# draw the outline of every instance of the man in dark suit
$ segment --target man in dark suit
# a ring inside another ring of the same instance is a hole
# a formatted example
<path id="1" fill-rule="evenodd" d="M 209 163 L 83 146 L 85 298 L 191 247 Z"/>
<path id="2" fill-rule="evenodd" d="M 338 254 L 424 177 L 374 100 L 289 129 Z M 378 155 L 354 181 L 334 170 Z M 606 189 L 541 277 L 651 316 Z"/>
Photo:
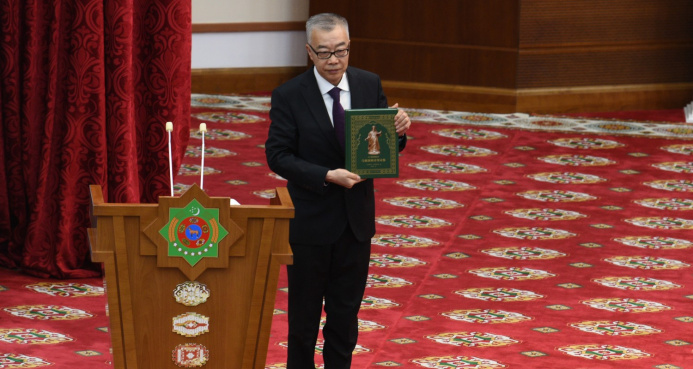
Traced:
<path id="1" fill-rule="evenodd" d="M 358 334 L 358 313 L 367 281 L 371 241 L 375 233 L 375 207 L 373 179 L 365 179 L 344 169 L 343 126 L 343 108 L 387 108 L 387 102 L 378 75 L 348 66 L 350 41 L 347 20 L 335 14 L 318 14 L 306 22 L 307 39 L 306 50 L 314 65 L 311 69 L 274 90 L 272 94 L 270 116 L 271 122 L 266 143 L 266 154 L 269 167 L 276 173 L 288 180 L 288 189 L 295 207 L 295 218 L 291 220 L 289 240 L 294 254 L 294 263 L 287 268 L 289 284 L 289 323 L 287 369 L 314 369 L 314 353 L 324 301 L 326 323 L 323 329 L 324 344 L 323 357 L 326 369 L 349 369 Z M 406 133 L 411 123 L 407 114 L 399 108 L 394 121 L 399 137 L 400 151 L 406 143 Z"/>

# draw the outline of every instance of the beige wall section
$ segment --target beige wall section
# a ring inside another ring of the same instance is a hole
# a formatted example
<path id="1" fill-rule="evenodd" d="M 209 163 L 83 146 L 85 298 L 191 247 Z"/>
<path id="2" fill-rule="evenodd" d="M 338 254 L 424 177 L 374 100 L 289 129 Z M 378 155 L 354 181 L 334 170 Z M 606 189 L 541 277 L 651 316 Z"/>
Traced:
<path id="1" fill-rule="evenodd" d="M 309 7 L 309 0 L 192 0 L 193 43 L 192 48 L 192 93 L 242 93 L 264 91 L 269 91 L 285 81 L 305 70 L 308 59 L 304 50 L 305 39 L 304 24 L 308 17 Z"/>
<path id="2" fill-rule="evenodd" d="M 192 24 L 217 23 L 242 23 L 265 22 L 283 22 L 304 21 L 308 18 L 309 0 L 192 0 Z"/>

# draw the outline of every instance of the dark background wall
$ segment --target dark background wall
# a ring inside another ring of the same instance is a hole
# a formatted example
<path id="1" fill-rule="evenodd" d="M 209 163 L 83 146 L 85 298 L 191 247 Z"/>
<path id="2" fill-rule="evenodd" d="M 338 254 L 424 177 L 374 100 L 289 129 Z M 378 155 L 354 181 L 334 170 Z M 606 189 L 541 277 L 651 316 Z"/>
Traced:
<path id="1" fill-rule="evenodd" d="M 351 65 L 375 71 L 383 78 L 388 95 L 409 106 L 417 104 L 442 108 L 478 108 L 475 110 L 553 112 L 558 111 L 644 109 L 681 107 L 693 99 L 693 0 L 467 0 L 353 0 L 342 2 L 311 0 L 310 14 L 327 11 L 339 13 L 349 18 L 352 44 Z"/>
<path id="2" fill-rule="evenodd" d="M 681 108 L 693 99 L 693 0 L 352 0 L 346 1 L 310 0 L 309 13 L 336 12 L 349 18 L 352 44 L 350 64 L 379 73 L 390 102 L 399 102 L 401 106 L 488 112 L 558 113 L 563 112 L 663 109 Z M 304 67 L 258 68 L 193 70 L 192 92 L 215 93 L 238 93 L 268 91 L 303 71 Z M 263 30 L 285 29 L 303 30 L 302 21 L 295 24 L 265 24 Z M 233 30 L 258 30 L 251 24 Z"/>

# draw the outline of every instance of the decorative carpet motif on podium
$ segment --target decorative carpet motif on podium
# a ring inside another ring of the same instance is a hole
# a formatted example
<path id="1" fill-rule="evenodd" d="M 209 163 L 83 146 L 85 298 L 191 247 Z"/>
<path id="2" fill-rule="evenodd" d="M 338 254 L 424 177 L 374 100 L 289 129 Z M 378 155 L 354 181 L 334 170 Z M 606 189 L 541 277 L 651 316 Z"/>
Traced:
<path id="1" fill-rule="evenodd" d="M 693 134 L 693 126 L 682 124 L 542 117 L 523 114 L 481 114 L 424 110 L 407 110 L 413 121 L 407 148 L 400 156 L 400 178 L 376 179 L 377 233 L 373 240 L 370 275 L 361 311 L 359 343 L 352 368 L 577 368 L 686 368 L 693 356 Z M 287 185 L 267 168 L 263 147 L 268 126 L 269 96 L 193 95 L 191 139 L 186 159 L 175 181 L 178 192 L 200 181 L 201 141 L 197 125 L 207 123 L 204 188 L 211 196 L 229 196 L 244 204 L 267 204 L 274 188 Z M 23 287 L 39 281 L 25 281 L 10 286 L 2 280 L 0 284 L 0 368 L 38 367 L 70 358 L 70 368 L 108 367 L 108 335 L 100 331 L 79 339 L 95 341 L 81 346 L 64 342 L 74 334 L 58 324 L 35 326 L 36 321 L 14 312 L 25 305 L 60 306 L 60 311 L 94 315 L 88 320 L 93 328 L 107 326 L 104 295 L 67 299 Z M 286 276 L 281 272 L 266 368 L 284 368 L 286 352 Z M 100 359 L 82 363 L 74 351 L 95 346 Z M 11 336 L 40 337 L 45 343 L 21 343 Z M 71 303 L 88 299 L 95 302 L 86 309 Z M 100 279 L 77 282 L 102 287 Z M 17 288 L 33 301 L 18 300 Z M 214 352 L 209 352 L 209 367 L 214 361 Z M 319 364 L 321 343 L 315 348 Z M 21 335 L 5 330 L 26 330 Z"/>

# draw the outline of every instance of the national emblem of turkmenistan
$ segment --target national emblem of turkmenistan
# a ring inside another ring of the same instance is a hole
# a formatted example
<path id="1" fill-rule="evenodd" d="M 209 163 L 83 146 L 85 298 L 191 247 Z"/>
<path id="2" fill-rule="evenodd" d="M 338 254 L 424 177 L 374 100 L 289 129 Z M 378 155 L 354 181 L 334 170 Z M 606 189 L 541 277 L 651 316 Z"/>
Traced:
<path id="1" fill-rule="evenodd" d="M 194 198 L 188 205 L 182 208 L 169 208 L 169 222 L 158 232 L 168 241 L 168 257 L 182 257 L 192 266 L 205 257 L 218 257 L 218 243 L 229 233 L 219 222 L 219 209 L 206 209 Z"/>

